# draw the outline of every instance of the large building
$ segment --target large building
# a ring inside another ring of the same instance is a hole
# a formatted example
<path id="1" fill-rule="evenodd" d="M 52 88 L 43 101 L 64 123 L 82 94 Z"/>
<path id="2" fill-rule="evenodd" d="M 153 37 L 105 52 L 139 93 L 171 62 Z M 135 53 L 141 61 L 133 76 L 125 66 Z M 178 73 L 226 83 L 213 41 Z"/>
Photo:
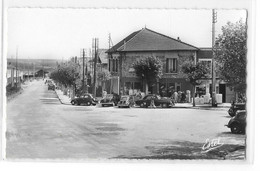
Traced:
<path id="1" fill-rule="evenodd" d="M 161 79 L 155 84 L 149 85 L 148 89 L 150 93 L 158 93 L 157 91 L 164 96 L 168 96 L 175 91 L 185 91 L 191 89 L 191 85 L 180 73 L 181 68 L 180 67 L 184 61 L 190 60 L 191 61 L 197 61 L 197 53 L 199 49 L 196 47 L 181 41 L 180 39 L 175 39 L 156 32 L 146 28 L 144 28 L 129 35 L 107 51 L 109 58 L 109 69 L 112 75 L 112 88 L 114 92 L 123 94 L 127 94 L 130 90 L 137 91 L 139 90 L 143 92 L 144 88 L 141 81 L 135 75 L 132 65 L 136 60 L 150 56 L 158 57 L 162 61 L 163 65 L 163 75 Z"/>
<path id="2" fill-rule="evenodd" d="M 144 28 L 129 35 L 112 47 L 107 51 L 109 60 L 108 65 L 109 70 L 112 76 L 111 81 L 111 88 L 114 93 L 127 94 L 130 92 L 144 91 L 144 86 L 141 80 L 136 77 L 132 64 L 137 60 L 150 56 L 158 57 L 163 62 L 163 74 L 160 80 L 158 80 L 153 84 L 149 85 L 148 89 L 149 93 L 158 93 L 164 96 L 171 96 L 173 92 L 192 90 L 192 86 L 184 77 L 180 72 L 182 64 L 187 61 L 194 62 L 202 61 L 206 62 L 211 66 L 212 53 L 210 49 L 201 49 L 180 40 L 179 38 L 175 39 L 170 37 L 146 28 Z M 218 80 L 216 88 L 217 88 L 217 93 L 223 93 L 223 102 L 230 101 L 226 99 L 226 95 L 230 93 L 226 88 L 225 83 Z M 198 96 L 201 89 L 206 90 L 202 93 L 211 93 L 210 85 L 211 81 L 209 78 L 208 80 L 204 80 L 203 89 L 202 86 L 197 86 Z"/>

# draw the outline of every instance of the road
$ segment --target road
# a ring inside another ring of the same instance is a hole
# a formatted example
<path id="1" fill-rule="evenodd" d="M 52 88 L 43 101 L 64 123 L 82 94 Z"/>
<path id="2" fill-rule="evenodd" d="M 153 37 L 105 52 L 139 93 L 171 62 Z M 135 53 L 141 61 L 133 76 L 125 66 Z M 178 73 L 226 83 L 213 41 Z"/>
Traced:
<path id="1" fill-rule="evenodd" d="M 23 91 L 23 93 L 7 103 L 7 130 L 6 134 L 7 142 L 6 155 L 7 159 L 105 159 L 244 159 L 245 151 L 245 135 L 237 135 L 231 134 L 229 129 L 223 126 L 228 122 L 230 118 L 225 110 L 175 109 L 150 109 L 136 108 L 124 109 L 112 107 L 103 108 L 94 106 L 80 106 L 64 105 L 60 103 L 55 92 L 49 90 L 42 80 L 35 81 Z M 200 152 L 206 139 L 217 139 L 225 145 L 205 153 Z"/>

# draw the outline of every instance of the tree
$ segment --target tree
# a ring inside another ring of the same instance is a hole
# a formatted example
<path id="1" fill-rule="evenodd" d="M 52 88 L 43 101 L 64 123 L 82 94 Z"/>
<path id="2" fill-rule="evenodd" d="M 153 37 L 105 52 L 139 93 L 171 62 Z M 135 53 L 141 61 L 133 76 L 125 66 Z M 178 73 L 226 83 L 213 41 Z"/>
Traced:
<path id="1" fill-rule="evenodd" d="M 76 83 L 75 82 L 77 78 L 78 80 L 79 76 L 77 69 L 77 64 L 71 62 L 67 64 L 62 64 L 57 67 L 50 75 L 50 78 L 59 83 L 65 86 L 66 87 L 72 86 Z"/>
<path id="2" fill-rule="evenodd" d="M 136 61 L 133 65 L 134 71 L 135 69 L 135 73 L 143 82 L 144 80 L 145 87 L 145 91 L 147 95 L 148 92 L 148 84 L 155 82 L 156 82 L 157 78 L 158 80 L 162 75 L 162 63 L 159 58 L 153 57 L 146 57 L 146 58 Z"/>
<path id="3" fill-rule="evenodd" d="M 101 82 L 102 86 L 102 92 L 104 89 L 106 81 L 110 79 L 111 75 L 109 71 L 106 69 L 101 70 L 103 71 L 98 71 L 97 74 L 97 80 L 99 80 Z"/>
<path id="4" fill-rule="evenodd" d="M 247 45 L 246 47 L 247 39 L 247 27 L 245 23 L 241 20 L 235 23 L 228 22 L 225 26 L 222 27 L 222 34 L 219 35 L 215 43 L 218 44 L 218 49 L 216 52 L 217 58 L 216 56 L 216 61 L 219 68 L 220 77 L 226 82 L 229 87 L 233 88 L 236 93 L 241 96 L 245 96 L 246 88 L 246 66 L 247 64 L 246 59 Z"/>
<path id="5" fill-rule="evenodd" d="M 209 70 L 209 68 L 205 65 L 200 62 L 199 62 L 196 64 L 189 62 L 187 62 L 182 65 L 182 71 L 186 77 L 188 81 L 192 84 L 193 88 L 192 93 L 193 102 L 193 106 L 195 106 L 195 86 L 201 84 L 201 79 L 206 78 L 207 78 Z"/>

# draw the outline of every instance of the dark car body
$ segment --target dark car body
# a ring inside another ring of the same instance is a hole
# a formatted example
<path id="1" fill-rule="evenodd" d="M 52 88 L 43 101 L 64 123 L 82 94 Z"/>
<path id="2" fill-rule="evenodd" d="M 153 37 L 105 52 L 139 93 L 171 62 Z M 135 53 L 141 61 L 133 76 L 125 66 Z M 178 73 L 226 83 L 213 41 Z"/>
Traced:
<path id="1" fill-rule="evenodd" d="M 48 90 L 55 90 L 55 85 L 51 83 L 49 83 L 48 86 Z"/>
<path id="2" fill-rule="evenodd" d="M 246 111 L 244 110 L 242 111 L 238 111 L 236 115 L 230 119 L 230 120 L 226 126 L 231 129 L 231 132 L 235 134 L 243 133 L 245 132 L 246 124 Z"/>
<path id="3" fill-rule="evenodd" d="M 151 105 L 152 100 L 154 101 L 154 105 L 160 107 L 158 106 L 163 107 L 172 107 L 173 105 L 172 100 L 169 98 L 167 98 L 163 97 L 163 98 L 158 95 L 152 94 L 148 95 L 146 95 L 143 99 L 135 101 L 135 104 L 138 106 L 142 107 L 146 107 L 146 108 Z"/>
<path id="4" fill-rule="evenodd" d="M 72 100 L 71 99 L 71 104 L 73 105 L 77 105 L 86 104 L 87 106 L 94 105 L 96 104 L 95 100 L 91 94 L 86 94 L 84 95 L 83 95 Z"/>
<path id="5" fill-rule="evenodd" d="M 244 103 L 232 103 L 232 104 L 229 110 L 228 109 L 228 113 L 231 117 L 235 116 L 238 110 L 246 110 L 246 104 Z"/>
<path id="6" fill-rule="evenodd" d="M 124 107 L 132 107 L 134 104 L 134 97 L 133 96 L 129 96 L 125 95 L 124 97 L 123 95 L 117 105 L 119 108 Z"/>

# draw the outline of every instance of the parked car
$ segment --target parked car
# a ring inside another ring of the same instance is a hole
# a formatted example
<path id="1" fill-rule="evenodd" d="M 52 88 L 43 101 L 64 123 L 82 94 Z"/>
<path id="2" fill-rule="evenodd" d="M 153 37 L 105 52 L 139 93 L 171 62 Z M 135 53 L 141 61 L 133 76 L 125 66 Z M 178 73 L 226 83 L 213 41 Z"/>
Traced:
<path id="1" fill-rule="evenodd" d="M 115 99 L 113 94 L 107 94 L 104 98 L 100 100 L 100 103 L 102 107 L 109 106 L 114 106 L 115 104 L 114 98 Z"/>
<path id="2" fill-rule="evenodd" d="M 48 85 L 48 90 L 53 90 L 54 92 L 55 88 L 55 85 L 51 83 L 49 84 Z"/>
<path id="3" fill-rule="evenodd" d="M 117 105 L 119 108 L 124 107 L 132 107 L 134 104 L 134 97 L 132 96 L 125 95 L 124 97 L 123 95 Z"/>
<path id="4" fill-rule="evenodd" d="M 246 111 L 244 110 L 242 111 L 238 111 L 236 115 L 230 119 L 230 120 L 227 125 L 224 125 L 231 129 L 231 132 L 235 134 L 244 133 L 245 133 L 246 123 Z"/>
<path id="5" fill-rule="evenodd" d="M 244 103 L 234 103 L 234 101 L 231 105 L 230 109 L 228 110 L 228 114 L 232 117 L 234 117 L 236 114 L 238 110 L 246 110 L 246 104 Z"/>
<path id="6" fill-rule="evenodd" d="M 77 105 L 86 104 L 88 106 L 97 104 L 96 103 L 96 101 L 91 94 L 86 94 L 79 97 L 74 98 L 76 99 L 71 100 L 71 104 L 73 105 Z"/>
<path id="7" fill-rule="evenodd" d="M 154 101 L 154 105 L 158 107 L 166 107 L 168 108 L 173 106 L 172 100 L 169 98 L 162 98 L 161 96 L 154 94 L 148 94 L 150 95 L 146 95 L 143 99 L 135 101 L 135 104 L 141 107 L 146 107 L 146 108 L 151 105 L 152 100 Z"/>

